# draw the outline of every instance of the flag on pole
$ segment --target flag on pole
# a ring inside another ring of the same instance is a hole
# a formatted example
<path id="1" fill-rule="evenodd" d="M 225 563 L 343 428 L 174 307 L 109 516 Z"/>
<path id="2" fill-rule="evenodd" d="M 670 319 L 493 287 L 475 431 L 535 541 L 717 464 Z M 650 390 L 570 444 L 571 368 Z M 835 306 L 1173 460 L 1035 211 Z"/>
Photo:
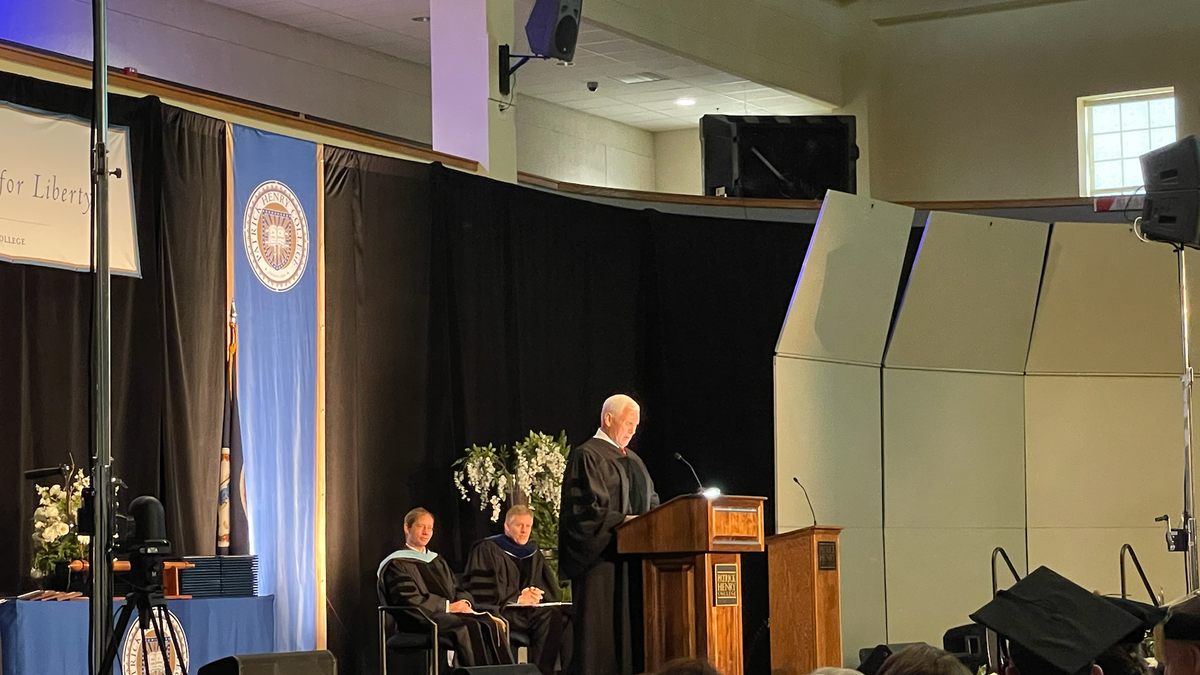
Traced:
<path id="1" fill-rule="evenodd" d="M 237 400 L 237 310 L 231 307 L 228 344 L 221 455 L 217 540 L 216 551 L 218 555 L 249 555 L 249 532 L 245 486 L 245 478 L 241 439 L 241 428 Z"/>

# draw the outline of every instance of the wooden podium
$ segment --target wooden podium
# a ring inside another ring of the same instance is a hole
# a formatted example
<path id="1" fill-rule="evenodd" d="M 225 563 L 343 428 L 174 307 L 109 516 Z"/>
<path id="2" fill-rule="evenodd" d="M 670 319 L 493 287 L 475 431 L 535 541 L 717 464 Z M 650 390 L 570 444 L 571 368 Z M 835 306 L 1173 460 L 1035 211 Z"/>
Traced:
<path id="1" fill-rule="evenodd" d="M 671 659 L 704 656 L 725 675 L 743 675 L 743 665 L 740 552 L 763 552 L 764 542 L 762 510 L 765 497 L 723 496 L 709 499 L 701 495 L 688 495 L 674 498 L 646 514 L 627 521 L 617 528 L 618 553 L 643 555 L 643 614 L 646 672 L 655 671 Z"/>
<path id="2" fill-rule="evenodd" d="M 767 540 L 772 675 L 806 675 L 819 667 L 843 667 L 842 654 L 840 608 L 840 574 L 839 527 L 813 526 L 773 536 Z"/>

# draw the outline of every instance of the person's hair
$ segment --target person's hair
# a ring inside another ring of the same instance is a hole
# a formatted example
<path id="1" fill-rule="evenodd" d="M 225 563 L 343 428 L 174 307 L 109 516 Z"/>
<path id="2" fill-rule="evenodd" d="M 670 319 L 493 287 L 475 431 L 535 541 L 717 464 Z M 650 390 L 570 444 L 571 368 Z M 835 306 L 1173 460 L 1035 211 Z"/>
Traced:
<path id="1" fill-rule="evenodd" d="M 665 664 L 661 670 L 657 671 L 656 675 L 722 675 L 706 658 L 679 658 L 671 661 Z"/>
<path id="2" fill-rule="evenodd" d="M 1105 675 L 1151 675 L 1148 665 L 1135 651 L 1138 647 L 1127 643 L 1114 645 L 1096 658 L 1096 665 L 1100 666 Z"/>
<path id="3" fill-rule="evenodd" d="M 640 410 L 639 404 L 632 398 L 624 394 L 616 394 L 606 399 L 603 404 L 601 414 L 601 421 L 602 425 L 605 416 L 611 413 L 615 417 L 620 415 L 626 409 L 631 407 L 636 410 Z"/>
<path id="4" fill-rule="evenodd" d="M 411 528 L 419 518 L 425 515 L 429 515 L 432 519 L 433 513 L 422 507 L 417 507 L 407 513 L 404 519 L 404 524 L 406 528 Z"/>
<path id="5" fill-rule="evenodd" d="M 973 675 L 953 654 L 927 644 L 918 644 L 907 648 L 888 657 L 875 675 Z"/>
<path id="6" fill-rule="evenodd" d="M 505 517 L 505 523 L 507 523 L 516 517 L 527 515 L 533 518 L 533 512 L 528 506 L 521 504 L 516 504 L 508 508 Z"/>

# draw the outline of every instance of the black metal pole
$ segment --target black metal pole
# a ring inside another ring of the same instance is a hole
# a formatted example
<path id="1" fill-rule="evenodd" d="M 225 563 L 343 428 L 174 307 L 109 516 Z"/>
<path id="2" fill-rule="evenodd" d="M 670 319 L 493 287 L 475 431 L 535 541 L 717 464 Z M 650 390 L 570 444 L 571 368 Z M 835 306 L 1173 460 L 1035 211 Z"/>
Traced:
<path id="1" fill-rule="evenodd" d="M 95 496 L 94 523 L 90 565 L 92 584 L 90 603 L 90 653 L 94 674 L 105 675 L 111 673 L 112 662 L 105 662 L 104 655 L 113 631 L 113 583 L 112 579 L 113 505 L 111 470 L 111 311 L 108 206 L 108 169 L 107 156 L 108 108 L 106 0 L 92 0 L 93 30 L 93 81 L 94 107 L 92 121 L 92 174 L 95 293 L 94 323 L 93 458 L 92 484 Z"/>

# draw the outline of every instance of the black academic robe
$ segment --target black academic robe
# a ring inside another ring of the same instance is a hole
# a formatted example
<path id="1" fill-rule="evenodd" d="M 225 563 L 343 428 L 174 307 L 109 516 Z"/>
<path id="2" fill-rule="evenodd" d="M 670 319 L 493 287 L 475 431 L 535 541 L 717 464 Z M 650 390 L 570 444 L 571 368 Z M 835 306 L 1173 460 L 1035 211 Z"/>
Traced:
<path id="1" fill-rule="evenodd" d="M 409 604 L 420 608 L 424 614 L 437 624 L 440 634 L 447 634 L 452 639 L 457 664 L 467 666 L 513 663 L 509 649 L 507 629 L 488 614 L 447 613 L 448 602 L 463 600 L 473 604 L 473 598 L 464 590 L 458 587 L 451 569 L 442 557 L 438 556 L 429 562 L 406 558 L 393 559 L 382 565 L 377 578 L 377 590 L 381 600 L 389 605 Z"/>
<path id="2" fill-rule="evenodd" d="M 543 590 L 542 603 L 561 602 L 561 592 L 558 580 L 542 553 L 532 544 L 521 547 L 503 534 L 478 541 L 471 550 L 465 574 L 468 586 L 479 607 L 497 612 L 509 622 L 511 630 L 525 633 L 530 639 L 529 659 L 545 675 L 552 675 L 560 655 L 564 668 L 570 664 L 571 644 L 569 613 L 565 607 L 507 607 L 517 602 L 523 589 L 532 586 Z"/>
<path id="3" fill-rule="evenodd" d="M 632 675 L 640 664 L 640 563 L 636 560 L 623 560 L 616 552 L 615 528 L 629 515 L 640 515 L 659 505 L 659 498 L 643 462 L 632 449 L 623 454 L 614 444 L 598 438 L 592 438 L 572 450 L 568 458 L 562 489 L 559 540 L 560 573 L 571 579 L 574 607 L 574 675 Z"/>

